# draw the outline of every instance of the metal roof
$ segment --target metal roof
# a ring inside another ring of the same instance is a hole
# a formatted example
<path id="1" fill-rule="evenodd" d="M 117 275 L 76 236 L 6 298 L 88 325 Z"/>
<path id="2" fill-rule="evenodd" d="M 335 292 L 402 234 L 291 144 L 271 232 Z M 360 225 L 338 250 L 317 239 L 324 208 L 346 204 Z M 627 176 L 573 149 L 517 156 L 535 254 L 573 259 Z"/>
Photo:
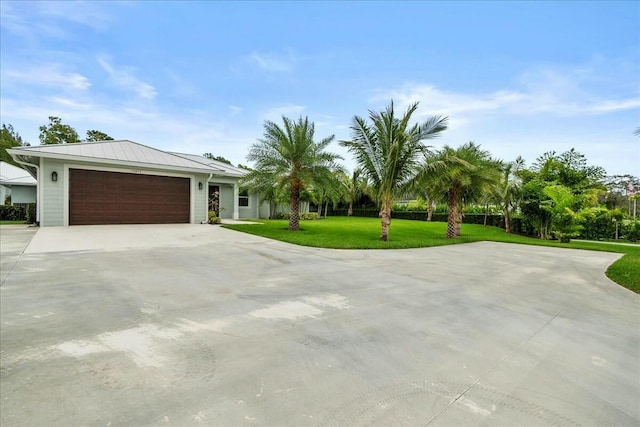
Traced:
<path id="1" fill-rule="evenodd" d="M 225 175 L 242 177 L 250 171 L 245 169 L 236 167 L 230 164 L 210 159 L 206 157 L 197 155 L 182 153 L 174 152 L 170 153 L 190 160 L 204 164 L 210 167 L 223 170 Z"/>
<path id="2" fill-rule="evenodd" d="M 0 161 L 0 184 L 7 185 L 28 185 L 32 186 L 36 185 L 36 181 L 29 173 L 29 172 L 19 167 L 13 165 L 4 161 Z"/>
<path id="3" fill-rule="evenodd" d="M 223 169 L 192 160 L 187 158 L 127 140 L 116 140 L 114 141 L 86 142 L 69 144 L 57 144 L 28 147 L 21 147 L 8 150 L 11 155 L 65 159 L 106 163 L 127 164 L 162 169 L 185 170 L 196 170 L 200 172 L 215 173 L 224 173 Z"/>

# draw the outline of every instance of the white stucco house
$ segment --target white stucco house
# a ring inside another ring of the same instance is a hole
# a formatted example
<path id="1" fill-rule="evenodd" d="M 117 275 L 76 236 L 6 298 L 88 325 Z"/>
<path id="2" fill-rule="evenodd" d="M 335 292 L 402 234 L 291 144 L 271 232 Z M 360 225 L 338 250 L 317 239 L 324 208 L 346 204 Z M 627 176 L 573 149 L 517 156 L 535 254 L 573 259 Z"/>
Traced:
<path id="1" fill-rule="evenodd" d="M 11 195 L 11 205 L 22 205 L 36 202 L 36 180 L 25 170 L 9 163 L 0 160 L 0 204 L 4 204 L 7 198 Z"/>
<path id="2" fill-rule="evenodd" d="M 219 198 L 220 213 L 223 218 L 239 219 L 246 218 L 259 218 L 268 216 L 268 205 L 259 203 L 259 195 L 240 192 L 239 179 L 248 171 L 227 164 L 196 155 L 168 152 L 126 140 L 20 147 L 7 150 L 9 154 L 29 172 L 36 182 L 37 220 L 41 226 L 56 226 L 104 224 L 187 223 L 198 224 L 207 222 L 208 211 L 213 198 Z"/>

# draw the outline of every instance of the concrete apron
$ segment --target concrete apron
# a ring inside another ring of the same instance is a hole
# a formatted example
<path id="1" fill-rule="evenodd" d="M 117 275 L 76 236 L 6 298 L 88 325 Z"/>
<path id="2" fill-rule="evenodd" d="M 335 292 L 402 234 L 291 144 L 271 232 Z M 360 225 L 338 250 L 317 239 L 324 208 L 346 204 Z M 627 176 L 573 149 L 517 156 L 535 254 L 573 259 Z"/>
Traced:
<path id="1" fill-rule="evenodd" d="M 640 374 L 640 297 L 612 283 L 602 273 L 618 254 L 492 243 L 480 243 L 414 250 L 374 251 L 338 251 L 299 247 L 207 225 L 98 227 L 41 228 L 0 289 L 1 380 L 0 421 L 1 425 L 185 425 L 189 424 L 256 425 L 637 425 L 640 421 L 638 378 Z"/>

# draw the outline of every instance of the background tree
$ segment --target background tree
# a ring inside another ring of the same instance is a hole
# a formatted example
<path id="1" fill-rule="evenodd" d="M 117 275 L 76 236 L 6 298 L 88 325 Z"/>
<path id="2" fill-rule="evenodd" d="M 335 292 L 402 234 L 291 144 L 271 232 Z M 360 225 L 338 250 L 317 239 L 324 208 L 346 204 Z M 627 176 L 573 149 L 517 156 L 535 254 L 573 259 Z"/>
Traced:
<path id="1" fill-rule="evenodd" d="M 18 132 L 16 132 L 11 124 L 7 125 L 3 123 L 0 131 L 0 160 L 20 167 L 7 152 L 7 149 L 18 147 L 25 145 L 21 137 Z"/>
<path id="2" fill-rule="evenodd" d="M 446 145 L 433 157 L 432 161 L 445 165 L 432 177 L 433 193 L 440 193 L 438 197 L 447 200 L 448 211 L 447 238 L 459 237 L 462 219 L 463 204 L 477 202 L 499 182 L 500 176 L 501 162 L 492 159 L 488 151 L 483 150 L 473 142 L 469 142 L 456 149 Z"/>
<path id="3" fill-rule="evenodd" d="M 232 162 L 222 156 L 215 156 L 211 153 L 204 153 L 203 156 L 209 159 L 217 161 L 231 165 L 233 165 Z"/>
<path id="4" fill-rule="evenodd" d="M 365 193 L 367 184 L 366 178 L 362 176 L 362 169 L 356 167 L 351 176 L 343 174 L 342 179 L 342 185 L 344 189 L 345 196 L 348 206 L 347 216 L 353 216 L 353 204 Z"/>
<path id="5" fill-rule="evenodd" d="M 259 203 L 268 203 L 269 207 L 269 219 L 275 218 L 278 205 L 287 203 L 289 198 L 283 181 L 278 181 L 269 173 L 264 173 L 250 168 L 250 173 L 241 178 L 240 184 L 242 188 L 258 194 Z"/>
<path id="6" fill-rule="evenodd" d="M 86 137 L 85 141 L 90 142 L 113 140 L 115 139 L 103 132 L 96 130 L 88 130 L 86 133 Z"/>
<path id="7" fill-rule="evenodd" d="M 318 207 L 318 216 L 322 217 L 322 208 L 324 203 L 324 217 L 327 217 L 329 204 L 331 203 L 334 209 L 342 201 L 347 199 L 346 189 L 343 184 L 345 177 L 346 176 L 342 170 L 333 170 L 323 176 L 316 177 L 312 188 L 313 198 Z"/>
<path id="8" fill-rule="evenodd" d="M 80 142 L 78 134 L 74 128 L 68 125 L 62 123 L 60 118 L 53 116 L 49 116 L 49 125 L 43 125 L 39 127 L 40 133 L 39 135 L 40 143 L 44 145 L 71 143 L 76 143 Z"/>
<path id="9" fill-rule="evenodd" d="M 325 151 L 328 146 L 334 139 L 333 135 L 323 139 L 319 143 L 314 141 L 315 125 L 306 118 L 300 117 L 296 123 L 283 115 L 283 126 L 267 120 L 264 125 L 265 129 L 263 138 L 251 146 L 247 157 L 248 161 L 255 163 L 255 170 L 246 175 L 245 180 L 249 181 L 258 176 L 275 183 L 276 187 L 286 188 L 290 196 L 290 207 L 289 230 L 299 230 L 299 205 L 301 191 L 314 182 L 316 177 L 324 176 L 337 167 L 336 160 L 341 158 L 336 154 Z"/>
<path id="10" fill-rule="evenodd" d="M 544 193 L 550 198 L 541 206 L 551 214 L 551 229 L 561 242 L 569 243 L 571 238 L 578 235 L 582 227 L 579 223 L 581 218 L 577 212 L 580 204 L 578 197 L 569 188 L 562 185 L 552 185 L 544 188 Z"/>
<path id="11" fill-rule="evenodd" d="M 380 240 L 388 241 L 392 203 L 416 179 L 422 159 L 428 150 L 423 141 L 436 137 L 447 128 L 447 117 L 433 116 L 423 123 L 410 125 L 411 117 L 418 107 L 418 103 L 412 104 L 401 117 L 396 117 L 393 102 L 382 112 L 369 111 L 370 124 L 363 118 L 355 116 L 351 127 L 352 139 L 348 141 L 340 141 L 353 155 L 371 184 L 374 198 L 380 204 L 381 232 Z"/>
<path id="12" fill-rule="evenodd" d="M 511 233 L 511 218 L 513 210 L 516 209 L 520 197 L 521 181 L 521 173 L 524 166 L 524 159 L 520 156 L 514 161 L 506 164 L 502 171 L 502 175 L 497 187 L 496 187 L 498 198 L 504 217 L 505 232 Z"/>

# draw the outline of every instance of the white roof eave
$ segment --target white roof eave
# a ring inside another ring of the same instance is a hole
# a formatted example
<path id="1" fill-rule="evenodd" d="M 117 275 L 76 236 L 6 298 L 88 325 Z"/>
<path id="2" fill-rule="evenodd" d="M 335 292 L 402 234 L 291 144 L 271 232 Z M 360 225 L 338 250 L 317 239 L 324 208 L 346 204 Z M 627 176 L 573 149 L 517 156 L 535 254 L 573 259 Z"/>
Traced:
<path id="1" fill-rule="evenodd" d="M 14 155 L 25 157 L 32 157 L 74 161 L 88 163 L 94 163 L 111 165 L 126 166 L 132 168 L 149 169 L 162 171 L 163 170 L 178 171 L 183 172 L 212 173 L 212 170 L 207 168 L 195 168 L 167 165 L 148 163 L 136 162 L 121 160 L 107 159 L 95 157 L 71 155 L 67 154 L 58 154 L 47 152 L 39 152 L 34 150 L 22 149 L 8 149 L 7 152 L 15 159 Z"/>

